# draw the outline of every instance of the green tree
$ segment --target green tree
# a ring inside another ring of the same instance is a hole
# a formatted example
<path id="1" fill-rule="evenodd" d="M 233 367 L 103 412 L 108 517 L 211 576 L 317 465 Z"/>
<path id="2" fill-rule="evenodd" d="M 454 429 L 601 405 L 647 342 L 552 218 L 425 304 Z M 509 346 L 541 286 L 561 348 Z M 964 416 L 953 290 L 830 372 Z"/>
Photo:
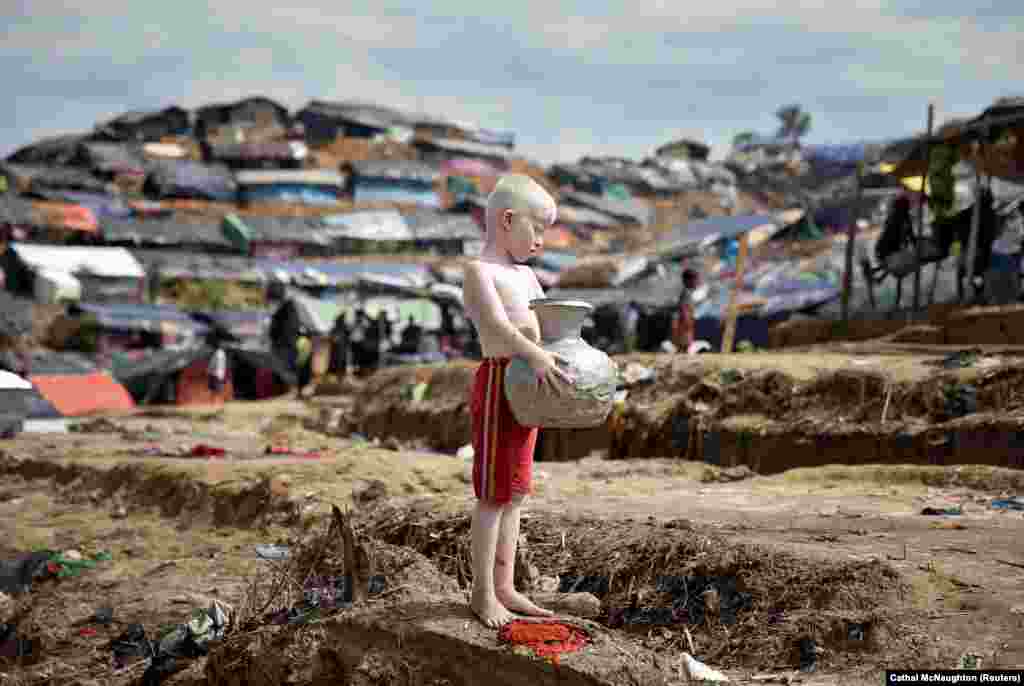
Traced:
<path id="1" fill-rule="evenodd" d="M 752 131 L 744 131 L 735 135 L 732 142 L 733 147 L 739 147 L 748 143 L 754 140 L 756 134 Z"/>
<path id="2" fill-rule="evenodd" d="M 811 128 L 812 120 L 810 113 L 804 111 L 799 104 L 791 104 L 779 108 L 775 115 L 780 121 L 777 137 L 789 139 L 794 143 L 798 143 L 800 139 L 807 135 Z"/>

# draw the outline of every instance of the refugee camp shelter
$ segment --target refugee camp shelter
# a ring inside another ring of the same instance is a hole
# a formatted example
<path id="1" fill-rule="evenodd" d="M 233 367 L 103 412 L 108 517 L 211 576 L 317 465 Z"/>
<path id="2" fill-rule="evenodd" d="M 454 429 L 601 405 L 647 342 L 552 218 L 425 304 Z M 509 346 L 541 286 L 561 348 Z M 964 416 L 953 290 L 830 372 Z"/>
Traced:
<path id="1" fill-rule="evenodd" d="M 188 345 L 200 340 L 210 331 L 210 327 L 173 305 L 161 305 L 144 303 L 132 304 L 116 303 L 112 304 L 76 303 L 69 306 L 67 312 L 68 317 L 75 319 L 80 327 L 85 326 L 89 329 L 93 349 L 107 351 L 135 349 L 148 349 Z"/>
<path id="2" fill-rule="evenodd" d="M 298 141 L 270 141 L 266 142 L 217 143 L 204 148 L 208 154 L 208 158 L 203 161 L 208 163 L 219 162 L 233 170 L 257 169 L 301 169 L 309 153 L 305 143 Z"/>
<path id="3" fill-rule="evenodd" d="M 33 301 L 27 298 L 18 297 L 14 294 L 0 289 L 0 349 L 12 346 L 17 339 L 32 333 L 34 321 L 33 312 Z"/>
<path id="4" fill-rule="evenodd" d="M 331 347 L 329 339 L 338 318 L 344 311 L 343 303 L 334 300 L 313 298 L 291 288 L 285 298 L 272 316 L 269 333 L 271 342 L 271 349 L 278 358 L 286 361 L 291 369 L 296 369 L 295 351 L 298 339 L 303 336 L 309 338 L 312 346 L 312 364 L 314 377 L 326 373 L 329 366 Z"/>
<path id="5" fill-rule="evenodd" d="M 235 247 L 224 235 L 219 224 L 213 221 L 184 221 L 173 216 L 155 218 L 107 219 L 102 223 L 101 232 L 105 244 L 115 246 L 150 248 L 169 248 L 204 253 L 235 253 Z"/>
<path id="6" fill-rule="evenodd" d="M 403 215 L 396 210 L 367 210 L 321 216 L 318 221 L 331 233 L 338 254 L 388 253 L 412 250 L 432 252 L 436 254 L 453 255 L 466 254 L 466 245 L 482 240 L 483 235 L 473 217 L 462 213 L 450 213 L 425 208 Z"/>
<path id="7" fill-rule="evenodd" d="M 124 411 L 131 410 L 135 405 L 129 393 L 107 373 L 99 370 L 91 361 L 80 355 L 69 353 L 35 352 L 29 360 L 30 370 L 27 379 L 38 389 L 39 393 L 65 417 L 85 416 L 99 412 Z"/>
<path id="8" fill-rule="evenodd" d="M 415 140 L 413 144 L 420 152 L 425 160 L 440 164 L 449 159 L 462 158 L 479 159 L 502 171 L 507 170 L 513 154 L 505 145 L 491 145 L 470 141 L 447 138 L 430 138 L 422 137 Z"/>
<path id="9" fill-rule="evenodd" d="M 127 112 L 96 126 L 94 135 L 98 138 L 117 141 L 149 142 L 158 141 L 166 137 L 188 134 L 190 127 L 190 116 L 188 110 L 175 106 L 170 106 L 160 110 L 135 110 Z"/>
<path id="10" fill-rule="evenodd" d="M 57 246 L 17 242 L 9 244 L 0 261 L 6 274 L 7 289 L 16 293 L 34 297 L 37 302 L 52 303 L 83 300 L 100 303 L 111 302 L 140 302 L 145 298 L 146 273 L 140 265 L 125 248 Z"/>
<path id="11" fill-rule="evenodd" d="M 277 128 L 288 129 L 291 125 L 291 118 L 287 108 L 271 99 L 260 96 L 246 98 L 232 103 L 216 103 L 199 108 L 195 112 L 195 136 L 201 140 L 209 138 L 221 127 L 257 128 Z"/>
<path id="12" fill-rule="evenodd" d="M 409 120 L 404 114 L 394 109 L 372 104 L 359 102 L 330 102 L 313 100 L 297 113 L 296 120 L 304 124 L 307 140 L 316 146 L 329 143 L 340 137 L 369 138 L 397 129 L 410 130 Z"/>
<path id="13" fill-rule="evenodd" d="M 41 139 L 20 148 L 6 158 L 7 163 L 22 165 L 37 165 L 58 166 L 66 164 L 75 153 L 79 143 L 87 138 L 81 134 L 66 134 Z"/>
<path id="14" fill-rule="evenodd" d="M 119 176 L 124 175 L 143 177 L 146 172 L 146 161 L 140 145 L 115 142 L 86 141 L 79 144 L 73 158 L 69 161 L 70 165 L 86 169 L 101 178 L 111 180 Z"/>
<path id="15" fill-rule="evenodd" d="M 311 170 L 281 169 L 283 170 L 249 170 L 239 171 L 236 176 L 238 187 L 238 203 L 244 206 L 260 203 L 290 203 L 319 206 L 329 206 L 338 203 L 344 191 L 345 177 L 337 171 L 323 169 Z"/>
<path id="16" fill-rule="evenodd" d="M 148 165 L 149 169 L 142 189 L 146 196 L 152 199 L 176 198 L 228 202 L 236 202 L 237 188 L 232 172 L 224 165 L 214 164 L 208 165 L 188 159 L 160 159 L 150 161 Z"/>
<path id="17" fill-rule="evenodd" d="M 86 169 L 62 166 L 32 165 L 9 163 L 4 163 L 5 176 L 12 182 L 12 187 L 23 194 L 31 194 L 45 190 L 73 190 L 106 194 L 108 190 L 108 182 Z"/>
<path id="18" fill-rule="evenodd" d="M 224 343 L 220 346 L 226 353 L 228 361 L 228 376 L 224 387 L 217 393 L 209 388 L 209 366 L 216 348 L 204 344 L 154 351 L 145 355 L 118 355 L 113 359 L 113 375 L 130 393 L 135 402 L 140 405 L 156 404 L 187 405 L 216 405 L 232 399 L 264 399 L 284 393 L 295 384 L 294 376 L 284 363 L 273 356 L 268 350 Z"/>
<path id="19" fill-rule="evenodd" d="M 367 202 L 386 202 L 439 207 L 441 202 L 434 186 L 440 177 L 440 170 L 438 166 L 424 162 L 405 160 L 373 160 L 352 163 L 348 166 L 350 171 L 349 184 L 353 200 L 358 203 Z"/>
<path id="20" fill-rule="evenodd" d="M 67 421 L 59 411 L 39 393 L 30 381 L 9 371 L 0 370 L 0 438 L 7 438 L 22 432 L 29 433 L 67 433 Z"/>

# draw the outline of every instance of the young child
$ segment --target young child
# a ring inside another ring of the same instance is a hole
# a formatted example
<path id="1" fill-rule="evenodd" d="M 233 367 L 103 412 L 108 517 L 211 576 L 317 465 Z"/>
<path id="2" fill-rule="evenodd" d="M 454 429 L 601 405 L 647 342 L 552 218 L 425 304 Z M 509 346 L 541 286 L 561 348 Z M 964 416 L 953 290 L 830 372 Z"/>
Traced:
<path id="1" fill-rule="evenodd" d="M 673 342 L 679 351 L 685 353 L 694 342 L 695 334 L 695 322 L 693 314 L 693 294 L 699 285 L 699 278 L 697 272 L 691 268 L 685 268 L 682 274 L 682 286 L 675 319 L 673 323 Z"/>
<path id="2" fill-rule="evenodd" d="M 566 373 L 555 364 L 565 360 L 538 347 L 540 336 L 538 319 L 528 304 L 544 295 L 533 271 L 523 264 L 543 248 L 543 231 L 553 224 L 557 213 L 554 199 L 538 184 L 526 175 L 503 176 L 488 199 L 486 214 L 486 240 L 481 256 L 466 265 L 463 288 L 465 311 L 475 325 L 484 359 L 477 371 L 471 397 L 474 454 L 473 487 L 478 500 L 472 522 L 473 589 L 470 608 L 487 627 L 498 627 L 513 619 L 512 612 L 535 616 L 552 616 L 551 611 L 539 607 L 514 589 L 514 573 L 521 509 L 525 496 L 530 493 L 533 456 L 538 430 L 518 424 L 505 397 L 504 380 L 505 367 L 513 356 L 524 357 L 536 375 L 538 386 L 568 380 Z"/>

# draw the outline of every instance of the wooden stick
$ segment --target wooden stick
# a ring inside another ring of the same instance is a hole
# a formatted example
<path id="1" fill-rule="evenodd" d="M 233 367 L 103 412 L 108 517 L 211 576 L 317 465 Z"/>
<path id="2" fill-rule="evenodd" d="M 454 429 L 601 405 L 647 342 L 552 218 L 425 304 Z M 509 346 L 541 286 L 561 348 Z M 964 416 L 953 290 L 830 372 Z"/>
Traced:
<path id="1" fill-rule="evenodd" d="M 857 224 L 859 220 L 857 211 L 855 211 L 847 229 L 847 242 L 845 252 L 845 264 L 841 306 L 841 319 L 844 324 L 849 321 L 849 304 L 851 295 L 853 280 L 855 245 L 858 228 Z M 863 162 L 857 164 L 857 179 L 855 207 L 859 210 L 862 197 L 862 184 Z"/>
<path id="2" fill-rule="evenodd" d="M 1019 563 L 1007 560 L 1001 559 L 996 559 L 996 562 L 1020 569 L 1024 569 L 1024 563 Z"/>
<path id="3" fill-rule="evenodd" d="M 884 403 L 881 418 L 881 423 L 885 424 L 887 413 L 892 393 L 892 385 L 890 382 L 887 387 L 886 397 Z"/>
<path id="4" fill-rule="evenodd" d="M 734 288 L 731 294 L 723 334 L 721 353 L 728 354 L 732 352 L 739 309 L 739 293 L 742 286 L 746 260 L 749 244 L 747 232 L 739 237 L 739 249 L 737 258 L 736 275 Z"/>
<path id="5" fill-rule="evenodd" d="M 920 304 L 921 280 L 921 241 L 923 237 L 924 221 L 924 207 L 927 197 L 926 190 L 931 158 L 931 147 L 934 123 L 934 104 L 929 102 L 927 120 L 927 136 L 925 140 L 925 156 L 918 211 L 918 219 L 917 236 L 915 242 L 915 249 L 916 259 L 913 298 L 913 314 L 917 314 Z"/>

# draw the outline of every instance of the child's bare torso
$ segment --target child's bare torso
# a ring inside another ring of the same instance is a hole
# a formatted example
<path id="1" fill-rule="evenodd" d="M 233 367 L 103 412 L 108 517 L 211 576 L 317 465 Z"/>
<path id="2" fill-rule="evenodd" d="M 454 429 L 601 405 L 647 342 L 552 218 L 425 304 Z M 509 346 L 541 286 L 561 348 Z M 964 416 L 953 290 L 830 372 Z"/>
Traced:
<path id="1" fill-rule="evenodd" d="M 499 305 L 503 307 L 511 324 L 533 342 L 540 342 L 539 324 L 536 315 L 529 307 L 530 300 L 544 297 L 529 267 L 509 265 L 480 261 L 479 265 L 484 277 L 492 282 L 500 302 L 491 306 Z M 481 320 L 479 309 L 488 306 L 487 302 L 467 303 L 467 312 L 477 329 L 483 357 L 510 357 L 516 354 L 499 331 L 490 330 Z"/>

